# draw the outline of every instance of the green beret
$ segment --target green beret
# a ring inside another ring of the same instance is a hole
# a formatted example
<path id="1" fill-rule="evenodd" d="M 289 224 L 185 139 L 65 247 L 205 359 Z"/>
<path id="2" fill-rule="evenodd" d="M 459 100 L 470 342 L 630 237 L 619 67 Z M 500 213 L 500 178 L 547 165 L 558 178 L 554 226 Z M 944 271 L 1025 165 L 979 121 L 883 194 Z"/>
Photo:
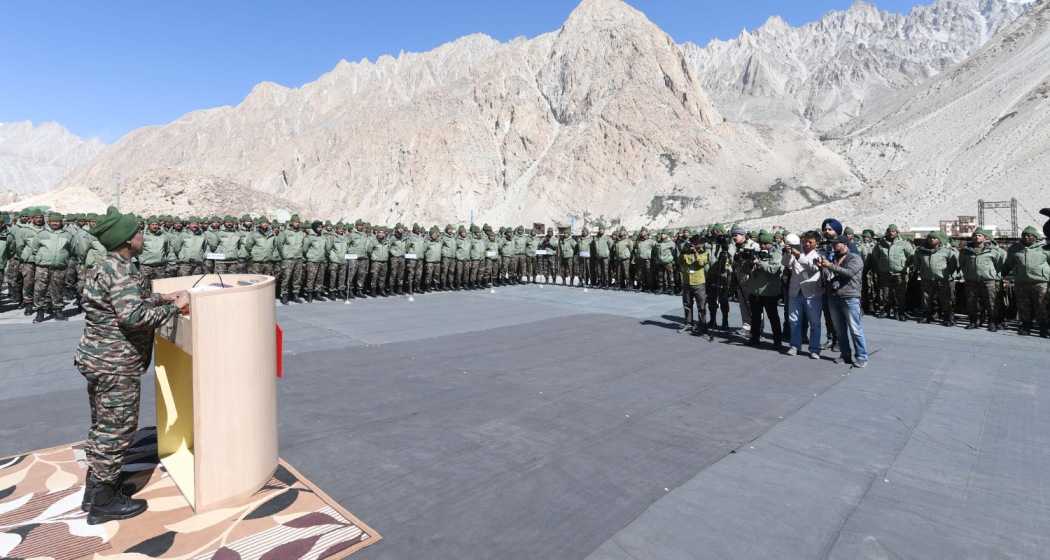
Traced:
<path id="1" fill-rule="evenodd" d="M 774 239 L 772 234 L 767 231 L 762 230 L 758 236 L 759 243 L 766 244 L 773 243 Z"/>
<path id="2" fill-rule="evenodd" d="M 301 221 L 300 217 L 298 214 L 294 214 L 290 217 L 289 222 L 294 222 Z"/>
<path id="3" fill-rule="evenodd" d="M 253 220 L 249 214 L 245 214 L 241 216 L 241 221 L 244 222 L 249 222 Z"/>
<path id="4" fill-rule="evenodd" d="M 866 229 L 862 231 L 862 236 L 874 238 L 876 234 L 875 233 L 872 229 Z"/>
<path id="5" fill-rule="evenodd" d="M 991 238 L 992 236 L 989 231 L 983 228 L 979 227 L 973 232 L 972 236 L 973 235 L 982 235 L 986 237 Z"/>
<path id="6" fill-rule="evenodd" d="M 31 217 L 43 217 L 43 210 L 40 208 L 36 208 L 36 207 L 28 210 L 28 214 L 27 215 Z"/>
<path id="7" fill-rule="evenodd" d="M 889 231 L 895 231 L 899 232 L 898 227 L 894 224 L 890 224 L 886 229 L 887 233 Z"/>
<path id="8" fill-rule="evenodd" d="M 50 212 L 48 215 L 48 220 L 49 222 L 54 221 L 61 221 L 63 220 L 63 216 L 61 213 L 57 212 Z"/>
<path id="9" fill-rule="evenodd" d="M 1032 235 L 1038 238 L 1040 237 L 1040 232 L 1036 228 L 1032 226 L 1028 226 L 1022 231 L 1022 235 Z"/>
<path id="10" fill-rule="evenodd" d="M 846 235 L 853 235 L 855 234 L 853 228 L 846 226 L 843 232 Z"/>
<path id="11" fill-rule="evenodd" d="M 132 214 L 121 214 L 117 208 L 110 206 L 105 217 L 101 218 L 91 232 L 108 251 L 112 251 L 132 238 L 138 230 L 137 218 Z"/>

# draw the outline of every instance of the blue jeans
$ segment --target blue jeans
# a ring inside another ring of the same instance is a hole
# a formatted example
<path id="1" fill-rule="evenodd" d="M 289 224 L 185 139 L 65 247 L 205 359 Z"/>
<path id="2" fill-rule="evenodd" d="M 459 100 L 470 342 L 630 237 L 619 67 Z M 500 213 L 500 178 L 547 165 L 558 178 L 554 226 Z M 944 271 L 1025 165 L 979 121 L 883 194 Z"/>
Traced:
<path id="1" fill-rule="evenodd" d="M 790 304 L 788 318 L 791 327 L 790 334 L 791 345 L 801 352 L 802 336 L 802 324 L 804 319 L 809 325 L 809 351 L 813 353 L 819 353 L 821 348 L 821 316 L 823 300 L 823 295 L 807 297 L 800 293 L 789 298 Z"/>
<path id="2" fill-rule="evenodd" d="M 868 356 L 861 318 L 862 314 L 861 309 L 860 298 L 854 297 L 844 298 L 832 295 L 829 299 L 830 309 L 832 320 L 837 333 L 842 358 L 847 360 L 851 359 L 850 340 L 853 347 L 852 358 L 853 362 L 868 362 Z"/>

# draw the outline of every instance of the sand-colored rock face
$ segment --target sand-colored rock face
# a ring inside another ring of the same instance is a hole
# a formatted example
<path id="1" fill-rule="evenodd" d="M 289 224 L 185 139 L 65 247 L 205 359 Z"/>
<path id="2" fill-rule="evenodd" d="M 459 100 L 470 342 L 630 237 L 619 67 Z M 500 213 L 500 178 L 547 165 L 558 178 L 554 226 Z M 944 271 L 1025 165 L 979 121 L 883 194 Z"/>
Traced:
<path id="1" fill-rule="evenodd" d="M 49 122 L 36 125 L 26 121 L 18 122 L 0 123 L 0 201 L 7 201 L 45 191 L 55 186 L 63 176 L 76 167 L 89 163 L 106 147 L 98 140 L 85 140 L 71 133 L 58 124 Z"/>

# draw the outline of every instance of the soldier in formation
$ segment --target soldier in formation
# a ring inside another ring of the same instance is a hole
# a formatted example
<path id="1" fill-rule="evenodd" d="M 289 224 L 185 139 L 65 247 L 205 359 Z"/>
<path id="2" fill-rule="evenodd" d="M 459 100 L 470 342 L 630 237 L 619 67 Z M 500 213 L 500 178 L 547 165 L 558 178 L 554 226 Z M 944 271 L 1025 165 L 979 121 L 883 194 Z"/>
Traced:
<path id="1" fill-rule="evenodd" d="M 135 257 L 143 292 L 149 294 L 151 280 L 176 275 L 251 273 L 273 275 L 277 280 L 277 296 L 284 304 L 458 290 L 476 290 L 528 282 L 690 296 L 688 326 L 702 318 L 706 330 L 729 330 L 729 306 L 736 302 L 743 318 L 739 334 L 751 337 L 755 301 L 761 305 L 763 326 L 769 318 L 767 300 L 775 295 L 788 308 L 793 264 L 785 260 L 778 283 L 755 273 L 770 252 L 779 256 L 790 249 L 784 230 L 748 230 L 737 225 L 719 224 L 696 230 L 629 230 L 600 224 L 574 232 L 570 227 L 465 225 L 386 227 L 364 222 L 304 222 L 296 214 L 282 224 L 265 217 L 200 217 L 149 216 L 143 221 L 143 251 Z M 878 317 L 953 325 L 961 311 L 968 328 L 1002 329 L 1015 313 L 1021 334 L 1047 333 L 1046 238 L 1035 228 L 1027 228 L 1019 241 L 1003 247 L 986 231 L 978 229 L 969 240 L 956 241 L 935 233 L 920 239 L 906 239 L 894 224 L 880 231 L 865 228 L 859 237 L 837 220 L 827 219 L 818 231 L 817 253 L 831 260 L 835 241 L 844 236 L 863 264 L 860 302 L 865 312 Z M 65 318 L 62 309 L 66 300 L 81 302 L 83 281 L 105 254 L 91 230 L 97 216 L 61 216 L 32 208 L 5 219 L 0 243 L 6 299 L 39 321 Z M 825 349 L 838 345 L 827 293 L 823 295 Z M 692 254 L 697 234 L 704 250 L 703 298 L 696 292 L 698 276 Z M 785 311 L 780 333 L 792 331 Z"/>

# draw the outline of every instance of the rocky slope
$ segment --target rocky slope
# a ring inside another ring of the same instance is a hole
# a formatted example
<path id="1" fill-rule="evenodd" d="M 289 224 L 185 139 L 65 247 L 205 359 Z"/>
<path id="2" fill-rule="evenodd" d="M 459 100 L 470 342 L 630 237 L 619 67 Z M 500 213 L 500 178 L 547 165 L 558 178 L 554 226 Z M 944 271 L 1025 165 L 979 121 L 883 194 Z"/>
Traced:
<path id="1" fill-rule="evenodd" d="M 728 214 L 759 215 L 771 208 L 796 209 L 854 194 L 863 187 L 843 160 L 809 135 L 766 126 L 724 122 L 678 45 L 639 12 L 618 0 L 584 0 L 557 32 L 503 44 L 481 35 L 469 36 L 426 53 L 341 64 L 315 82 L 296 89 L 261 83 L 240 105 L 190 113 L 167 126 L 138 129 L 107 150 L 93 164 L 65 178 L 63 187 L 84 186 L 108 196 L 119 188 L 123 201 L 141 178 L 165 169 L 176 173 L 187 186 L 179 204 L 164 211 L 198 211 L 187 202 L 201 200 L 217 179 L 246 193 L 290 201 L 311 214 L 327 218 L 360 217 L 380 221 L 411 219 L 441 221 L 474 219 L 498 222 L 518 222 L 608 218 L 634 225 L 704 220 Z"/>
<path id="2" fill-rule="evenodd" d="M 84 140 L 69 132 L 58 124 L 49 122 L 34 126 L 30 121 L 20 122 L 0 123 L 0 202 L 10 199 L 48 190 L 73 168 L 90 162 L 106 147 L 98 140 Z"/>
<path id="3" fill-rule="evenodd" d="M 742 32 L 738 38 L 728 41 L 714 40 L 703 48 L 687 42 L 682 48 L 720 110 L 731 120 L 828 130 L 845 124 L 866 111 L 868 106 L 889 94 L 923 82 L 966 59 L 989 40 L 997 31 L 1016 20 L 1029 6 L 1032 0 L 936 0 L 933 4 L 916 6 L 907 16 L 881 11 L 871 4 L 859 1 L 846 11 L 831 11 L 818 21 L 794 28 L 776 16 L 756 30 Z"/>

